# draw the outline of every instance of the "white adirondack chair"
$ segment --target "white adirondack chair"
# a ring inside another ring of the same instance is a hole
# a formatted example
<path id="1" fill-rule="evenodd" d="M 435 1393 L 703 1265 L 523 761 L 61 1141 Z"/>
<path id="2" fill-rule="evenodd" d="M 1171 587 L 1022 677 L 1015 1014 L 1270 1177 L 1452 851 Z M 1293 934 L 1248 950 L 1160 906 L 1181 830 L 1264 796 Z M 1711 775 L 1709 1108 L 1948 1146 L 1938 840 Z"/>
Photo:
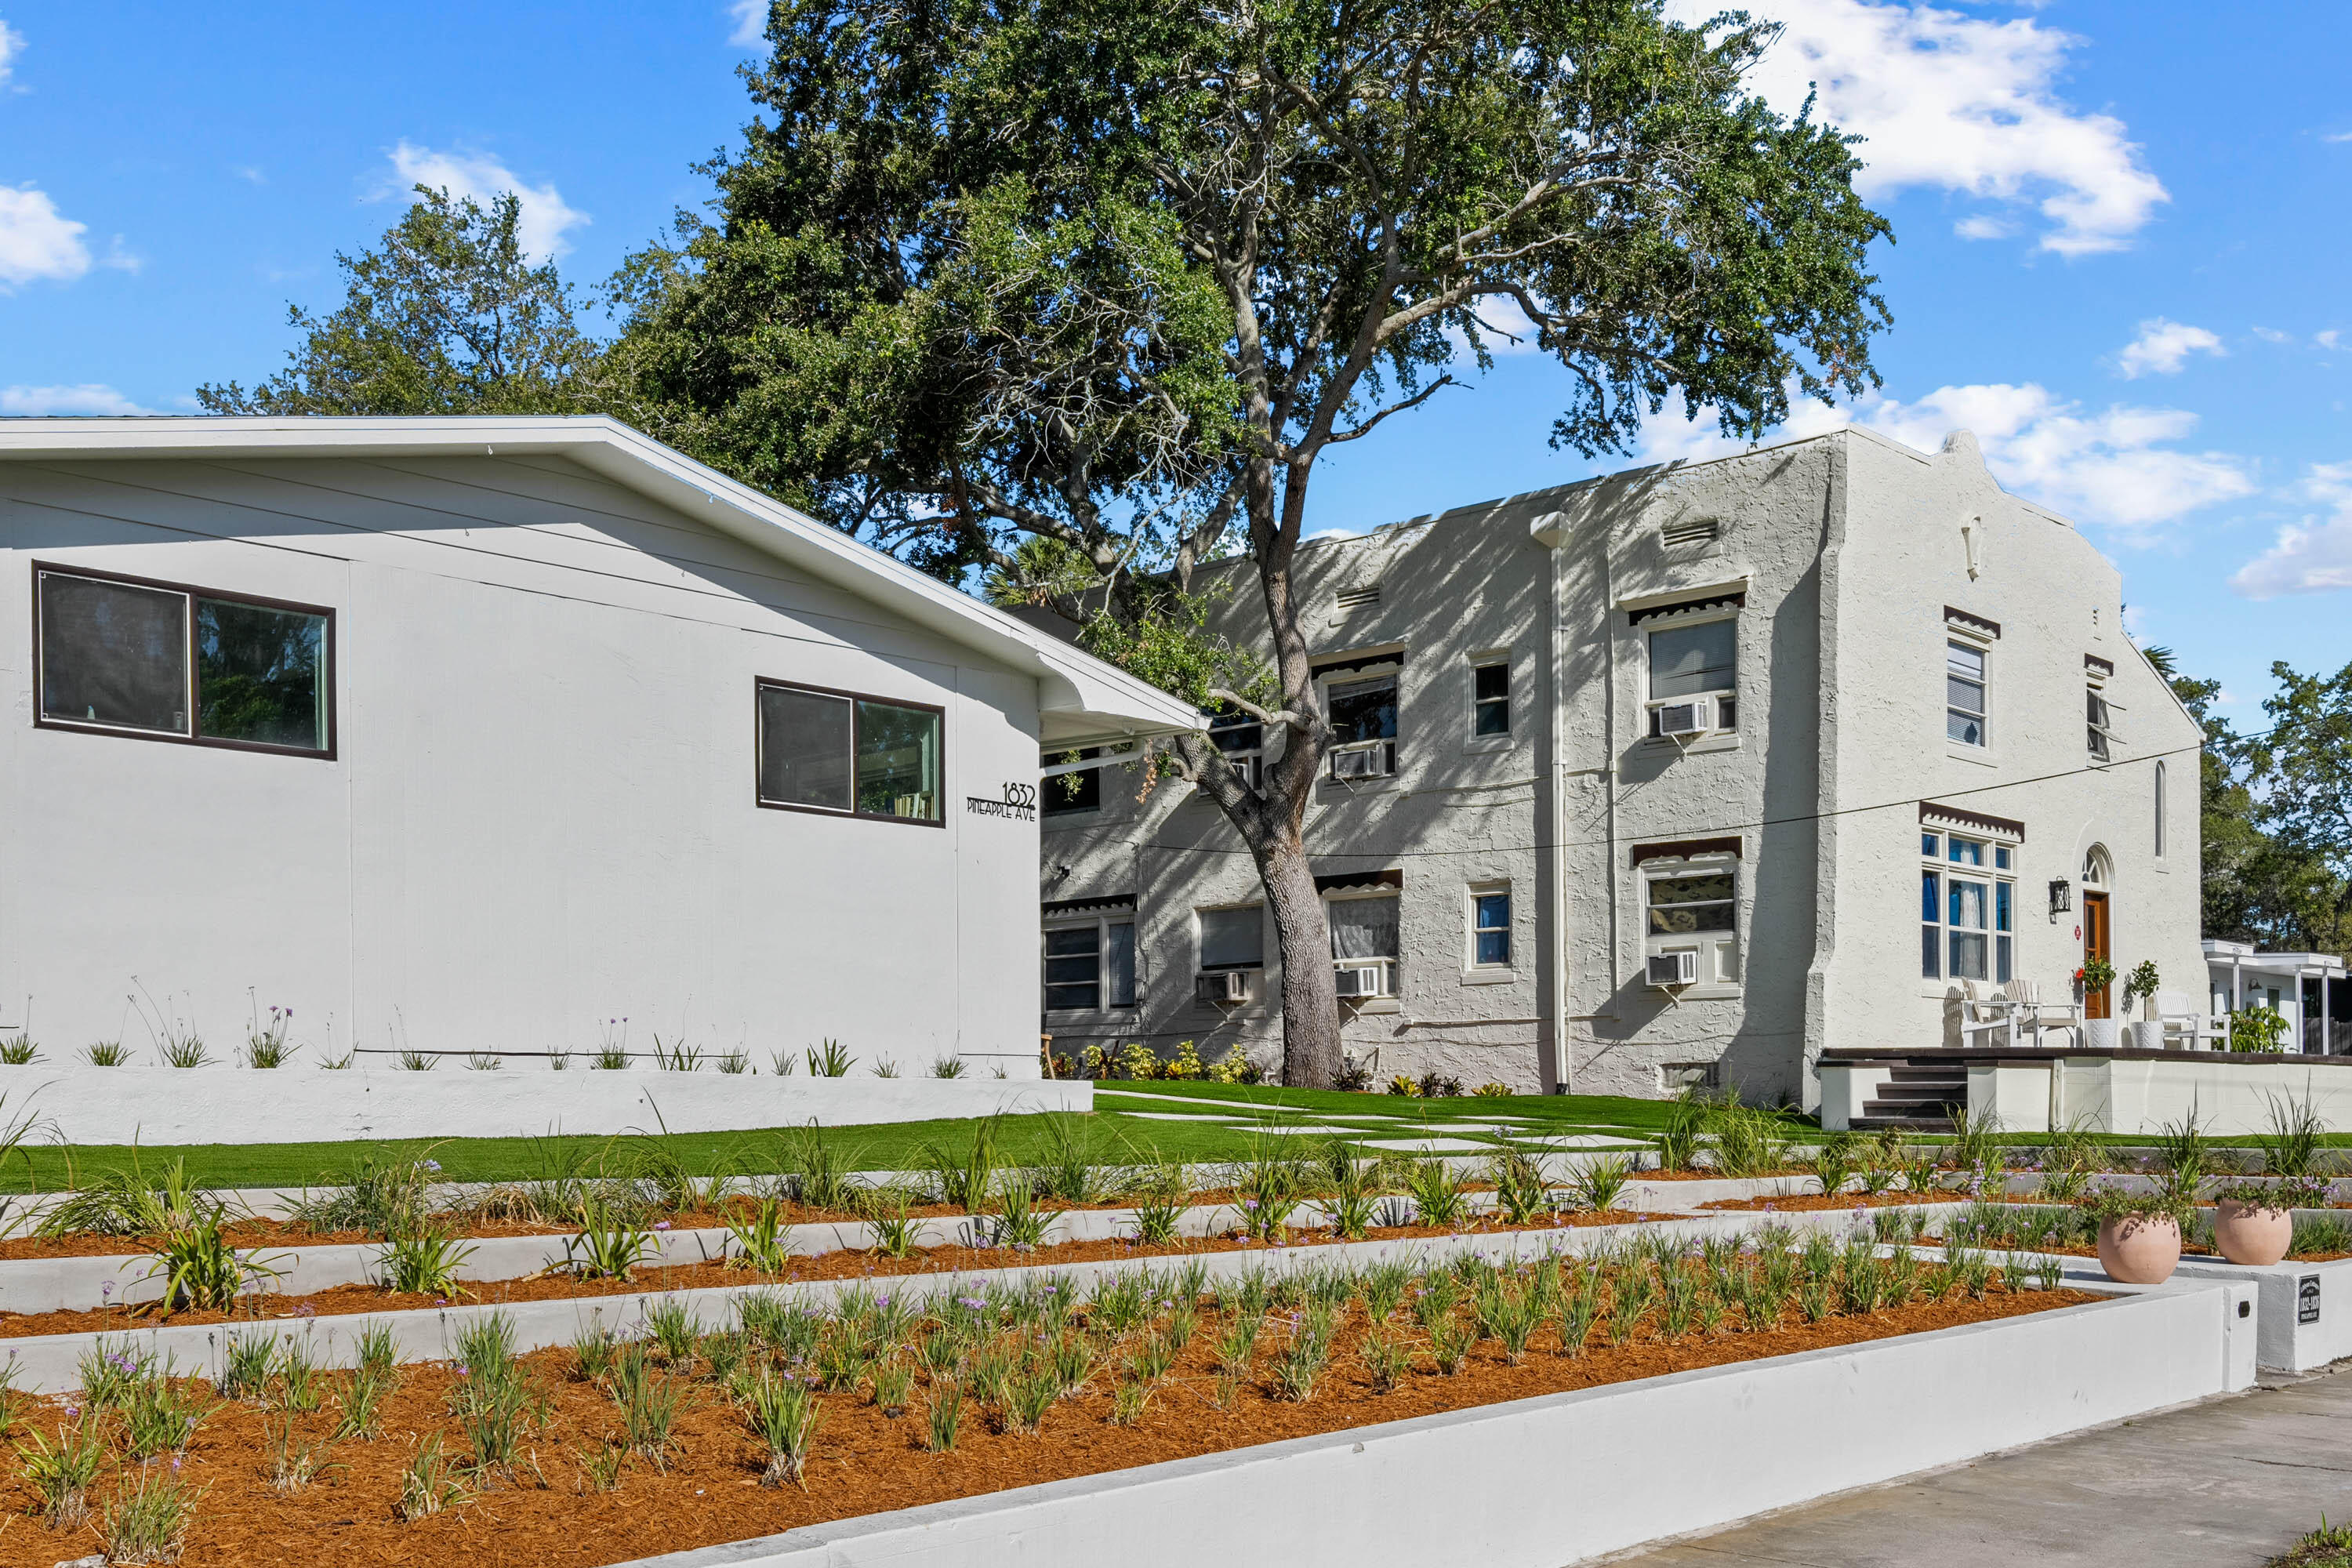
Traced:
<path id="1" fill-rule="evenodd" d="M 2228 1049 L 2228 1020 L 2192 1006 L 2191 998 L 2185 993 L 2159 990 L 2155 994 L 2156 1013 L 2163 1026 L 2164 1047 L 2168 1049 Z"/>
<path id="2" fill-rule="evenodd" d="M 2018 1033 L 2037 1047 L 2044 1045 L 2044 1035 L 2054 1032 L 2072 1032 L 2074 1039 L 2060 1044 L 2079 1043 L 2083 1015 L 2081 1003 L 2074 998 L 2069 986 L 2063 1000 L 2045 1000 L 2040 982 L 2020 979 L 2008 983 L 2003 989 L 2008 995 Z"/>

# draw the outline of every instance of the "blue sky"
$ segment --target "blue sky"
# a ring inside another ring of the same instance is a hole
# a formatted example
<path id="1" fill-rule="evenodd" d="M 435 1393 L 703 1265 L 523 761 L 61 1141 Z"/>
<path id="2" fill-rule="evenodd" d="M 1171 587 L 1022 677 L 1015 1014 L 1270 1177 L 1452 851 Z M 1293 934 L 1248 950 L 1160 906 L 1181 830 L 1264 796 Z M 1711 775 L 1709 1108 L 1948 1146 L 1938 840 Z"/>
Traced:
<path id="1" fill-rule="evenodd" d="M 1823 117 L 1866 135 L 1867 190 L 1897 230 L 1879 261 L 1896 325 L 1877 353 L 1885 391 L 1857 407 L 1802 414 L 1796 430 L 1853 418 L 1930 447 L 1953 426 L 1973 427 L 2003 482 L 2074 518 L 2124 568 L 2135 630 L 2222 681 L 2241 723 L 2255 721 L 2273 658 L 2332 669 L 2352 657 L 2342 617 L 2352 605 L 2352 307 L 2344 289 L 2352 189 L 2352 5 L 2084 3 L 1900 5 L 1857 0 L 1752 0 L 1788 31 L 1756 85 L 1790 110 L 1815 83 Z M 165 5 L 0 4 L 0 414 L 181 411 L 199 381 L 267 375 L 287 347 L 286 302 L 331 307 L 340 296 L 332 255 L 373 242 L 413 177 L 478 192 L 520 189 L 533 238 L 581 281 L 597 279 L 707 190 L 690 167 L 732 138 L 748 110 L 734 68 L 752 57 L 738 6 L 716 0 L 646 5 Z M 1547 447 L 1559 373 L 1525 355 L 1337 458 L 1318 479 L 1313 524 L 1350 529 L 1647 459 L 1721 450 L 1706 426 L 1660 420 L 1636 457 L 1595 464 Z"/>

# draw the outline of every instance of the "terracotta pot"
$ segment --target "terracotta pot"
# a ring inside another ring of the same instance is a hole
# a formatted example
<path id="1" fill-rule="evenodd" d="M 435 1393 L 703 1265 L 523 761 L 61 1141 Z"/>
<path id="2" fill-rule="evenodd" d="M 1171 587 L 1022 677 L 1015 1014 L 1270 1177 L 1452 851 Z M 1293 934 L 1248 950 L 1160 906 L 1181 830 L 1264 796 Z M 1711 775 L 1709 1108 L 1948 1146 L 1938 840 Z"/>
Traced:
<path id="1" fill-rule="evenodd" d="M 2126 1284 L 2150 1285 L 2163 1282 L 2173 1274 L 2179 1259 L 2182 1243 L 2180 1228 L 2171 1217 L 2161 1215 L 2126 1215 L 2101 1223 L 2097 1239 L 2097 1252 L 2102 1268 L 2113 1280 Z"/>
<path id="2" fill-rule="evenodd" d="M 2253 1267 L 2270 1267 L 2282 1261 L 2290 1247 L 2293 1229 L 2292 1211 L 2284 1207 L 2272 1208 L 2223 1200 L 2217 1203 L 2214 1217 L 2215 1244 L 2219 1251 L 2231 1263 Z"/>

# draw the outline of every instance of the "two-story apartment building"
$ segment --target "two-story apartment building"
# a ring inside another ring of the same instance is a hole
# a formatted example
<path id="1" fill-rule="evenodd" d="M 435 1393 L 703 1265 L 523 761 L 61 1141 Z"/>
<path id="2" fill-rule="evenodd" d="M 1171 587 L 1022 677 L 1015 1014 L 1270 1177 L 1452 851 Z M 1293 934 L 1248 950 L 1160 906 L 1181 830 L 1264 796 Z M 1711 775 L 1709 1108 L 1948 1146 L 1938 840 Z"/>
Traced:
<path id="1" fill-rule="evenodd" d="M 2168 985 L 2199 990 L 2198 729 L 2124 633 L 2119 574 L 2066 521 L 2000 489 L 1965 432 L 1931 455 L 1851 429 L 1710 461 L 1635 470 L 1309 543 L 1298 557 L 1324 704 L 1342 739 L 1308 811 L 1307 840 L 1328 903 L 1349 1050 L 1381 1076 L 1436 1070 L 1475 1082 L 1652 1096 L 1696 1081 L 1811 1102 L 1811 1061 L 1825 1047 L 1958 1045 L 1961 996 L 2029 980 L 2061 999 L 2087 953 L 2156 963 Z M 1277 952 L 1254 865 L 1213 805 L 1178 784 L 1139 795 L 1138 775 L 1114 764 L 1046 780 L 1043 865 L 1045 1026 L 1065 1053 L 1098 1042 L 1279 1054 Z M 1242 563 L 1219 613 L 1236 639 L 1264 643 L 1262 605 Z M 1219 734 L 1236 756 L 1281 742 L 1231 722 Z M 2120 984 L 2085 999 L 2094 1018 L 2121 1005 Z"/>

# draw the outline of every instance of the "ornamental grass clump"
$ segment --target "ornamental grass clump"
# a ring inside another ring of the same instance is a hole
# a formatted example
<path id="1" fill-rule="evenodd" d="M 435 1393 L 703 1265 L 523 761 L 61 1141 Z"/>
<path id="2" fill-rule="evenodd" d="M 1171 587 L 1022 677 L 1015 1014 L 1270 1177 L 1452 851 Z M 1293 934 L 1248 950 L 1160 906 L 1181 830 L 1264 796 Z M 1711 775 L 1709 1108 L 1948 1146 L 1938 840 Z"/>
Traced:
<path id="1" fill-rule="evenodd" d="M 687 1384 L 680 1379 L 654 1373 L 641 1344 L 632 1343 L 619 1359 L 611 1381 L 612 1393 L 622 1419 L 625 1440 L 632 1451 L 653 1465 L 656 1471 L 666 1471 L 668 1452 L 674 1442 L 674 1426 L 686 1402 Z M 630 1349 L 640 1352 L 633 1358 Z"/>
<path id="2" fill-rule="evenodd" d="M 1468 1218 L 1468 1197 L 1465 1184 L 1455 1177 L 1447 1161 L 1443 1156 L 1431 1156 L 1413 1162 L 1404 1185 L 1413 1203 L 1420 1225 L 1440 1227 L 1455 1227 Z"/>
<path id="3" fill-rule="evenodd" d="M 425 1228 L 395 1236 L 379 1255 L 378 1266 L 384 1289 L 394 1293 L 423 1294 L 456 1300 L 467 1294 L 457 1271 L 478 1250 L 475 1246 L 459 1242 L 450 1232 Z"/>
<path id="4" fill-rule="evenodd" d="M 284 1496 L 299 1492 L 329 1469 L 344 1468 L 328 1458 L 332 1438 L 307 1438 L 297 1428 L 290 1415 L 273 1421 L 265 1420 L 263 1444 L 265 1473 L 271 1489 Z"/>
<path id="5" fill-rule="evenodd" d="M 1029 1251 L 1043 1244 L 1047 1234 L 1063 1211 L 1038 1206 L 1033 1176 L 1026 1171 L 1013 1170 L 1005 1172 L 995 1187 L 995 1214 L 988 1223 L 992 1245 Z"/>
<path id="6" fill-rule="evenodd" d="M 961 1385 L 951 1380 L 932 1383 L 925 1418 L 924 1444 L 929 1452 L 939 1453 L 952 1451 L 958 1446 L 963 1413 L 963 1393 Z"/>
<path id="7" fill-rule="evenodd" d="M 761 1274 L 780 1274 L 786 1268 L 791 1250 L 782 1203 L 772 1195 L 758 1198 L 749 1214 L 730 1210 L 723 1218 L 733 1247 L 725 1258 L 728 1266 L 747 1268 Z"/>
<path id="8" fill-rule="evenodd" d="M 804 1486 L 804 1470 L 813 1438 L 824 1421 L 824 1412 L 809 1385 L 789 1373 L 774 1374 L 763 1367 L 749 1384 L 740 1403 L 753 1434 L 765 1447 L 768 1458 L 760 1480 L 763 1486 L 777 1487 L 788 1482 Z"/>
<path id="9" fill-rule="evenodd" d="M 425 1436 L 410 1464 L 404 1469 L 395 1511 L 405 1521 L 412 1522 L 444 1512 L 470 1500 L 471 1495 L 457 1477 L 456 1468 L 443 1452 L 440 1435 L 436 1433 Z"/>
<path id="10" fill-rule="evenodd" d="M 633 1279 L 633 1270 L 656 1249 L 651 1232 L 629 1221 L 600 1199 L 583 1198 L 581 1207 L 581 1232 L 565 1239 L 566 1267 L 581 1279 L 610 1279 L 625 1281 Z"/>
<path id="11" fill-rule="evenodd" d="M 203 1489 L 196 1488 L 173 1469 L 142 1469 L 134 1484 L 121 1485 L 101 1516 L 98 1531 L 108 1564 L 121 1567 L 180 1562 Z"/>
<path id="12" fill-rule="evenodd" d="M 16 1444 L 22 1476 L 35 1495 L 35 1509 L 52 1530 L 73 1530 L 89 1518 L 88 1493 L 107 1454 L 107 1438 L 98 1410 L 90 1407 L 58 1428 L 58 1439 L 54 1445 L 36 1431 Z"/>
<path id="13" fill-rule="evenodd" d="M 1614 1207 L 1632 1177 L 1632 1165 L 1623 1156 L 1601 1155 L 1590 1157 L 1569 1177 L 1568 1188 L 1570 1200 L 1578 1210 L 1599 1213 Z"/>
<path id="14" fill-rule="evenodd" d="M 142 1461 L 184 1452 L 194 1433 L 222 1406 L 197 1394 L 194 1379 L 183 1380 L 175 1386 L 168 1357 L 163 1365 L 133 1385 L 121 1408 L 124 1447 L 130 1457 Z"/>
<path id="15" fill-rule="evenodd" d="M 1696 1168 L 1706 1109 L 1704 1104 L 1685 1095 L 1668 1105 L 1664 1124 L 1654 1142 L 1662 1171 L 1689 1171 Z"/>
<path id="16" fill-rule="evenodd" d="M 1486 1175 L 1495 1191 L 1495 1201 L 1511 1225 L 1528 1225 L 1551 1211 L 1553 1205 L 1551 1177 L 1541 1159 L 1514 1146 L 1507 1146 L 1486 1160 Z"/>
<path id="17" fill-rule="evenodd" d="M 215 1392 L 224 1398 L 258 1402 L 266 1394 L 276 1352 L 276 1335 L 257 1331 L 239 1331 L 227 1334 L 223 1342 L 221 1365 L 215 1381 Z"/>
<path id="18" fill-rule="evenodd" d="M 2288 1096 L 2268 1095 L 2268 1131 L 2255 1139 L 2262 1154 L 2263 1173 L 2276 1176 L 2309 1176 L 2316 1173 L 2326 1131 L 2326 1122 L 2311 1100 Z"/>

